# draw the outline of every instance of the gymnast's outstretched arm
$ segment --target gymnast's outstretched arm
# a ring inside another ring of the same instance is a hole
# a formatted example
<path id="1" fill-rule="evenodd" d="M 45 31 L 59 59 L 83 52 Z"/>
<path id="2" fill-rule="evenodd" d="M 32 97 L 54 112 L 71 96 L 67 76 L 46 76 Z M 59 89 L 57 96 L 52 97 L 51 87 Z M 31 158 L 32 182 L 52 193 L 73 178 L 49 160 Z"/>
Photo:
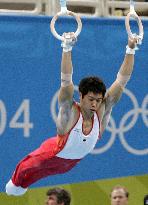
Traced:
<path id="1" fill-rule="evenodd" d="M 104 114 L 102 118 L 102 127 L 101 132 L 103 132 L 109 121 L 110 116 L 112 109 L 112 108 L 117 102 L 120 98 L 123 92 L 123 90 L 130 78 L 133 71 L 134 62 L 134 58 L 135 50 L 137 42 L 137 38 L 136 37 L 132 40 L 128 40 L 128 44 L 126 48 L 126 54 L 124 58 L 123 62 L 118 72 L 116 79 L 108 90 L 106 94 L 104 102 L 105 108 Z"/>
<path id="2" fill-rule="evenodd" d="M 113 103 L 115 103 L 119 100 L 124 88 L 129 80 L 133 71 L 134 63 L 134 59 L 135 49 L 137 40 L 136 38 L 132 40 L 128 40 L 128 45 L 126 50 L 126 54 L 125 56 L 122 64 L 117 75 L 117 77 L 116 79 L 109 89 L 107 95 L 108 95 L 113 99 Z"/>
<path id="3" fill-rule="evenodd" d="M 63 41 L 61 45 L 63 48 L 62 58 L 61 67 L 61 85 L 58 98 L 59 107 L 59 111 L 57 123 L 57 130 L 58 134 L 62 135 L 63 133 L 64 135 L 67 130 L 67 126 L 69 119 L 71 115 L 71 111 L 73 103 L 73 99 L 74 87 L 72 80 L 73 69 L 72 64 L 72 58 L 71 54 L 72 48 L 76 41 L 76 39 L 73 32 L 69 33 L 64 33 L 63 35 L 65 40 Z"/>

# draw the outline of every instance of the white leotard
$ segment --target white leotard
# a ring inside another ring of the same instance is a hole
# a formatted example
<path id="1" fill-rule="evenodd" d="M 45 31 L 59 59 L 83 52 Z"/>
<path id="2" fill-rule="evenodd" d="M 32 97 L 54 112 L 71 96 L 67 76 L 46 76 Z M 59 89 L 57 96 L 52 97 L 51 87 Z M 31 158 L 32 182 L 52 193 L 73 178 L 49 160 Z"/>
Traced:
<path id="1" fill-rule="evenodd" d="M 100 125 L 98 117 L 96 113 L 94 113 L 94 116 L 92 128 L 89 134 L 87 135 L 84 134 L 82 129 L 83 125 L 83 118 L 81 112 L 78 120 L 76 124 L 69 134 L 68 139 L 64 147 L 56 156 L 67 159 L 80 159 L 82 158 L 93 150 L 96 144 L 99 137 L 100 131 Z"/>

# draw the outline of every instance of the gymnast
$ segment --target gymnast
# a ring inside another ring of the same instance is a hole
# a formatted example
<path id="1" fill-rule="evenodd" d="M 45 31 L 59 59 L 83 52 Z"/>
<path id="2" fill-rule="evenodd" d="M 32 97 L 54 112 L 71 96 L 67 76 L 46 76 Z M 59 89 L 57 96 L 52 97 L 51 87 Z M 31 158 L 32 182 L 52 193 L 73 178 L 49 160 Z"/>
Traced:
<path id="1" fill-rule="evenodd" d="M 6 185 L 6 193 L 9 195 L 23 195 L 27 190 L 30 185 L 43 178 L 51 175 L 62 174 L 69 171 L 74 167 L 88 154 L 93 150 L 98 140 L 100 140 L 103 133 L 109 121 L 110 115 L 113 107 L 121 97 L 123 90 L 130 78 L 133 70 L 134 60 L 134 56 L 138 39 L 138 35 L 128 39 L 128 44 L 126 47 L 126 53 L 122 64 L 118 72 L 115 80 L 108 90 L 106 92 L 106 87 L 103 81 L 97 76 L 87 76 L 80 81 L 79 86 L 80 101 L 76 102 L 73 100 L 74 88 L 72 77 L 73 73 L 72 58 L 71 54 L 73 47 L 78 39 L 77 38 L 74 32 L 63 33 L 61 47 L 62 45 L 61 77 L 61 85 L 58 97 L 59 109 L 56 125 L 57 129 L 57 136 L 51 137 L 42 143 L 42 145 L 19 162 L 10 180 Z"/>

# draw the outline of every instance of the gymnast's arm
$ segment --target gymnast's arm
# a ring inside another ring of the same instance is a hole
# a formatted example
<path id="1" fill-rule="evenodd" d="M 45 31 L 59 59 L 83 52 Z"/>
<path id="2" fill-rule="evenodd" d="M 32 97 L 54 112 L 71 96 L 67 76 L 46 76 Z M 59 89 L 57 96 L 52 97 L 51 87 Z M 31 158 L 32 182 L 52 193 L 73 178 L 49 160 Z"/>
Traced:
<path id="1" fill-rule="evenodd" d="M 134 57 L 135 49 L 134 51 L 136 44 L 137 40 L 136 38 L 133 40 L 129 40 L 128 43 L 128 47 L 126 51 L 126 55 L 125 56 L 122 64 L 117 75 L 117 77 L 116 79 L 109 89 L 107 93 L 108 96 L 112 98 L 114 105 L 120 98 L 124 88 L 129 80 L 133 71 L 134 61 Z"/>
<path id="2" fill-rule="evenodd" d="M 102 127 L 101 132 L 103 132 L 109 121 L 110 116 L 112 109 L 113 106 L 117 103 L 121 96 L 124 88 L 129 80 L 131 76 L 133 70 L 134 62 L 134 56 L 137 39 L 135 38 L 134 40 L 130 40 L 128 41 L 128 45 L 124 59 L 122 64 L 117 75 L 117 77 L 116 79 L 108 90 L 105 96 L 104 105 L 105 109 L 104 110 L 104 114 L 102 118 Z"/>
<path id="3" fill-rule="evenodd" d="M 61 70 L 61 85 L 58 97 L 59 109 L 58 117 L 57 122 L 57 131 L 59 135 L 62 135 L 66 133 L 67 131 L 67 127 L 69 120 L 71 116 L 73 101 L 74 86 L 72 80 L 72 71 L 73 73 L 72 64 L 72 58 L 71 54 L 72 48 L 73 45 L 75 40 L 73 34 L 74 33 L 64 33 L 65 38 L 65 42 L 62 42 L 63 51 L 62 55 Z M 66 37 L 67 38 L 69 39 L 67 41 Z M 70 35 L 70 39 L 69 37 L 68 35 Z"/>

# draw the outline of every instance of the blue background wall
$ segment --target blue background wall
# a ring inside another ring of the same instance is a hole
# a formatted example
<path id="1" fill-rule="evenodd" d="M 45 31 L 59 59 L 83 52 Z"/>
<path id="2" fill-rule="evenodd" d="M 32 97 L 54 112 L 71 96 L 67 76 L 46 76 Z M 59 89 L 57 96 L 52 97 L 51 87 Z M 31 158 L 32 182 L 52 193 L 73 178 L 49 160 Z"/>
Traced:
<path id="1" fill-rule="evenodd" d="M 52 36 L 49 26 L 51 19 L 50 17 L 46 17 L 0 16 L 0 118 L 0 190 L 4 191 L 5 186 L 19 160 L 41 144 L 41 142 L 56 133 L 56 129 L 52 114 L 51 105 L 55 94 L 59 88 L 60 84 L 60 71 L 61 51 L 60 42 Z M 46 178 L 41 180 L 31 187 L 86 181 L 98 179 L 135 175 L 140 175 L 148 173 L 148 133 L 147 129 L 148 125 L 148 96 L 147 92 L 148 84 L 148 59 L 147 55 L 148 45 L 148 21 L 143 21 L 145 34 L 142 46 L 136 53 L 134 72 L 125 92 L 120 101 L 114 109 L 112 115 L 111 122 L 95 150 L 99 154 L 90 154 L 76 167 L 66 174 Z M 73 81 L 77 86 L 80 79 L 87 75 L 98 75 L 102 77 L 108 88 L 115 79 L 125 53 L 125 47 L 127 43 L 127 36 L 124 24 L 124 20 L 102 19 L 86 19 L 82 18 L 83 28 L 76 45 L 73 50 L 73 64 L 74 70 Z M 76 22 L 72 19 L 62 18 L 56 22 L 56 29 L 61 34 L 65 31 L 72 31 L 76 29 Z M 18 128 L 22 124 L 17 124 L 17 128 L 14 128 L 13 121 L 19 123 L 24 122 L 24 115 L 26 118 L 25 129 L 27 131 L 27 118 L 30 121 L 32 128 L 25 133 L 23 128 Z M 132 29 L 137 30 L 136 24 L 132 22 Z"/>

